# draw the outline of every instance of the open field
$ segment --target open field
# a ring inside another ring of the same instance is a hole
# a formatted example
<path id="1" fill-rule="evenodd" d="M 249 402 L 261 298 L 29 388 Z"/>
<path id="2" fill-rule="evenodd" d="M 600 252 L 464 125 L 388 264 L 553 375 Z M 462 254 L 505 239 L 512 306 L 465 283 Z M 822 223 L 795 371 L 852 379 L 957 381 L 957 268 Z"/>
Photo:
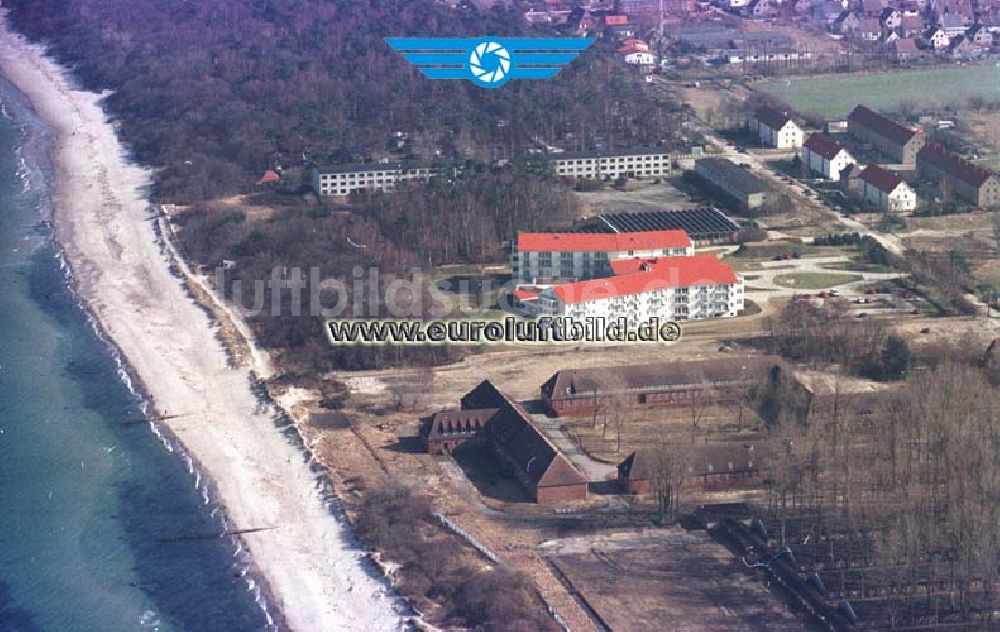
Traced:
<path id="1" fill-rule="evenodd" d="M 550 558 L 612 630 L 738 631 L 761 630 L 802 630 L 802 621 L 793 615 L 727 550 L 703 532 L 689 532 L 674 528 L 571 538 L 542 544 L 541 550 L 554 549 L 559 553 Z"/>
<path id="2" fill-rule="evenodd" d="M 801 113 L 814 113 L 830 118 L 844 118 L 859 102 L 877 110 L 890 111 L 897 109 L 902 102 L 915 104 L 919 109 L 937 109 L 945 107 L 963 106 L 969 97 L 981 97 L 988 101 L 1000 99 L 1000 66 L 983 66 L 954 67 L 828 77 L 770 80 L 755 84 L 756 89 L 781 99 Z"/>
<path id="3" fill-rule="evenodd" d="M 595 417 L 567 418 L 560 420 L 565 427 L 567 435 L 592 458 L 615 464 L 637 449 L 653 447 L 660 442 L 671 444 L 690 444 L 693 431 L 698 442 L 703 442 L 709 439 L 717 441 L 763 439 L 766 423 L 747 406 L 743 406 L 741 423 L 739 407 L 735 402 L 715 406 L 696 408 L 668 408 L 641 410 L 609 411 L 607 415 L 600 413 Z M 618 422 L 620 418 L 621 424 L 621 449 L 618 451 Z M 696 429 L 692 431 L 692 424 L 697 425 Z"/>
<path id="4" fill-rule="evenodd" d="M 854 274 L 824 273 L 804 272 L 802 273 L 792 273 L 775 276 L 774 281 L 776 284 L 791 288 L 802 289 L 820 289 L 853 282 L 863 279 L 861 275 Z"/>

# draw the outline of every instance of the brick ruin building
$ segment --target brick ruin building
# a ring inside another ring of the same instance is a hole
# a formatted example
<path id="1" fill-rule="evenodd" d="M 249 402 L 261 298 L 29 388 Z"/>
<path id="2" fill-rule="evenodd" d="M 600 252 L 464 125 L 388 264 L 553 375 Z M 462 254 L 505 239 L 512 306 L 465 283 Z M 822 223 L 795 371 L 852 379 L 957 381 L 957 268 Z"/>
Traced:
<path id="1" fill-rule="evenodd" d="M 762 442 L 741 442 L 737 443 L 715 443 L 691 446 L 685 450 L 686 460 L 686 484 L 708 491 L 750 486 L 765 481 L 767 477 L 766 456 L 766 445 Z M 631 494 L 645 494 L 651 492 L 651 481 L 655 480 L 656 457 L 654 452 L 647 450 L 636 450 L 618 465 L 618 479 L 624 491 Z"/>
<path id="2" fill-rule="evenodd" d="M 564 370 L 557 372 L 542 385 L 541 392 L 543 403 L 548 414 L 556 417 L 577 417 L 591 415 L 602 406 L 604 402 L 611 399 L 638 408 L 683 407 L 696 398 L 707 398 L 714 402 L 734 401 L 748 386 L 758 383 L 775 367 L 785 367 L 785 362 L 774 356 L 752 356 L 723 358 L 689 362 L 664 363 Z"/>
<path id="3" fill-rule="evenodd" d="M 505 470 L 509 471 L 536 502 L 543 503 L 587 499 L 588 481 L 539 429 L 523 406 L 487 380 L 461 398 L 461 409 L 440 411 L 433 416 L 430 427 L 424 437 L 428 452 L 432 454 L 450 454 L 469 441 L 488 443 Z"/>

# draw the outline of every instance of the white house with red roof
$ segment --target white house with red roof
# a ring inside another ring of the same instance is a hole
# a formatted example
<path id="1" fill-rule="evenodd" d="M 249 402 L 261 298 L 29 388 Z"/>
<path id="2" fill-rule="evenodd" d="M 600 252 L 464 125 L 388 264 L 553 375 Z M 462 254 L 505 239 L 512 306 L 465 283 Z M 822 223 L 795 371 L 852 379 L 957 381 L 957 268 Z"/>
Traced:
<path id="1" fill-rule="evenodd" d="M 557 285 L 543 289 L 539 295 L 535 313 L 542 316 L 563 317 L 579 320 L 590 318 L 603 318 L 609 322 L 624 318 L 631 328 L 657 317 L 661 322 L 694 320 L 736 316 L 744 304 L 744 289 L 741 275 L 712 255 L 632 257 L 611 261 L 612 276 Z"/>
<path id="2" fill-rule="evenodd" d="M 860 172 L 862 198 L 883 210 L 899 214 L 910 214 L 916 209 L 916 195 L 913 189 L 896 173 L 871 163 Z"/>
<path id="3" fill-rule="evenodd" d="M 517 284 L 549 285 L 558 281 L 573 281 L 605 277 L 612 274 L 612 262 L 619 259 L 688 256 L 694 255 L 694 245 L 687 233 L 681 230 L 654 231 L 621 233 L 543 233 L 519 232 L 512 251 L 512 275 Z"/>
<path id="4" fill-rule="evenodd" d="M 758 108 L 749 121 L 749 127 L 761 140 L 766 145 L 784 149 L 801 147 L 803 140 L 803 132 L 788 113 L 765 105 Z"/>
<path id="5" fill-rule="evenodd" d="M 819 133 L 813 133 L 800 149 L 800 159 L 810 170 L 821 175 L 826 178 L 839 181 L 841 173 L 848 165 L 856 163 L 853 158 L 842 145 L 827 134 Z"/>

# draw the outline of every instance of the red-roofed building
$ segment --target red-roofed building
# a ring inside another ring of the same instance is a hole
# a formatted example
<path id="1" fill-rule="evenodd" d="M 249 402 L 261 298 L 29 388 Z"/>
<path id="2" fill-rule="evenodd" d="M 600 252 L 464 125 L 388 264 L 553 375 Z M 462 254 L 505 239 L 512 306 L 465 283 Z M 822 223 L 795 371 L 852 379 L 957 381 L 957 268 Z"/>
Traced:
<path id="1" fill-rule="evenodd" d="M 796 148 L 801 146 L 803 142 L 803 131 L 787 112 L 780 111 L 768 106 L 760 106 L 749 121 L 750 129 L 767 145 L 779 148 Z"/>
<path id="2" fill-rule="evenodd" d="M 280 176 L 274 170 L 268 169 L 264 173 L 258 181 L 257 185 L 274 184 L 280 182 Z"/>
<path id="3" fill-rule="evenodd" d="M 911 164 L 915 162 L 917 153 L 925 142 L 925 137 L 921 130 L 904 126 L 862 105 L 858 105 L 848 117 L 848 133 L 862 142 L 869 143 L 882 153 L 891 157 L 898 163 Z"/>
<path id="4" fill-rule="evenodd" d="M 821 133 L 813 133 L 800 149 L 800 159 L 810 170 L 830 179 L 839 181 L 841 172 L 849 165 L 855 163 L 853 157 L 835 140 L 831 136 Z"/>
<path id="5" fill-rule="evenodd" d="M 490 446 L 505 470 L 514 475 L 530 496 L 538 503 L 586 500 L 589 483 L 584 476 L 544 433 L 524 407 L 489 381 L 484 381 L 462 398 L 462 410 L 446 410 L 436 413 L 423 436 L 429 454 L 450 454 L 470 443 L 485 443 Z"/>
<path id="6" fill-rule="evenodd" d="M 937 144 L 928 144 L 917 154 L 916 163 L 917 171 L 920 176 L 933 181 L 943 189 L 949 186 L 956 195 L 980 207 L 1000 207 L 1000 177 L 997 173 L 979 166 L 969 161 Z"/>
<path id="7" fill-rule="evenodd" d="M 607 26 L 622 26 L 628 24 L 628 15 L 608 15 L 604 17 L 604 24 Z"/>
<path id="8" fill-rule="evenodd" d="M 916 195 L 912 188 L 896 173 L 882 168 L 874 164 L 870 164 L 860 172 L 860 193 L 865 200 L 875 205 L 880 209 L 899 214 L 910 214 L 916 209 Z"/>
<path id="9" fill-rule="evenodd" d="M 736 316 L 744 304 L 742 277 L 712 255 L 675 257 L 637 258 L 628 261 L 616 261 L 613 265 L 614 276 L 556 285 L 542 291 L 538 300 L 538 314 L 582 320 L 588 318 L 603 318 L 608 322 L 624 318 L 633 327 L 657 317 L 661 322 Z"/>
<path id="10" fill-rule="evenodd" d="M 612 274 L 610 262 L 616 259 L 632 257 L 686 256 L 694 254 L 694 246 L 686 232 L 678 230 L 623 233 L 519 233 L 512 254 L 513 277 L 518 283 L 529 284 L 542 280 L 568 279 L 572 280 L 602 277 Z"/>

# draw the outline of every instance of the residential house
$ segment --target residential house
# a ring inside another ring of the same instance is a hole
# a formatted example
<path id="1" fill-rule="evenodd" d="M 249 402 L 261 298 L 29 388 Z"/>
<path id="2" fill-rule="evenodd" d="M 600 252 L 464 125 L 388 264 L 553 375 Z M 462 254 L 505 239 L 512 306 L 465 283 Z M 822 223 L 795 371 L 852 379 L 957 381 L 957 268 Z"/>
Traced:
<path id="1" fill-rule="evenodd" d="M 914 38 L 919 36 L 925 31 L 925 24 L 923 18 L 918 15 L 903 15 L 900 24 L 897 28 L 904 38 Z"/>
<path id="2" fill-rule="evenodd" d="M 751 0 L 744 10 L 747 17 L 758 19 L 770 18 L 778 15 L 779 11 L 778 6 L 771 0 Z"/>
<path id="3" fill-rule="evenodd" d="M 882 210 L 901 215 L 912 214 L 916 207 L 916 195 L 912 188 L 897 174 L 874 164 L 870 164 L 862 170 L 860 174 L 862 198 Z"/>
<path id="4" fill-rule="evenodd" d="M 831 25 L 832 32 L 845 35 L 858 31 L 861 27 L 861 18 L 856 12 L 844 10 L 834 21 Z"/>
<path id="5" fill-rule="evenodd" d="M 646 66 L 651 67 L 655 65 L 656 59 L 655 54 L 648 52 L 635 51 L 625 54 L 624 59 L 626 64 L 636 66 Z"/>
<path id="6" fill-rule="evenodd" d="M 861 26 L 857 32 L 860 37 L 866 41 L 877 41 L 880 39 L 882 32 L 882 26 L 877 18 L 864 18 L 862 21 Z"/>
<path id="7" fill-rule="evenodd" d="M 917 155 L 916 165 L 918 174 L 922 177 L 937 183 L 944 197 L 951 193 L 977 206 L 985 208 L 1000 206 L 1000 175 L 988 169 L 983 168 L 936 144 L 927 144 Z"/>
<path id="8" fill-rule="evenodd" d="M 882 13 L 887 4 L 887 0 L 862 0 L 861 5 L 862 12 L 865 17 L 874 18 L 878 18 Z"/>
<path id="9" fill-rule="evenodd" d="M 849 165 L 855 162 L 847 150 L 831 137 L 822 133 L 813 133 L 802 147 L 800 153 L 800 160 L 812 171 L 820 174 L 824 177 L 832 180 L 839 181 L 842 170 Z"/>
<path id="10" fill-rule="evenodd" d="M 875 149 L 891 157 L 898 163 L 911 164 L 915 162 L 917 153 L 926 141 L 922 131 L 904 126 L 862 105 L 858 105 L 848 117 L 848 133 L 860 141 L 871 144 Z"/>
<path id="11" fill-rule="evenodd" d="M 882 10 L 879 19 L 880 23 L 883 29 L 892 31 L 901 26 L 902 22 L 902 14 L 898 9 L 891 7 L 887 7 Z"/>
<path id="12" fill-rule="evenodd" d="M 973 43 L 978 47 L 986 49 L 992 48 L 994 41 L 994 36 L 984 25 L 975 25 L 966 33 L 966 39 Z"/>
<path id="13" fill-rule="evenodd" d="M 922 41 L 929 47 L 937 51 L 941 51 L 946 49 L 950 43 L 950 37 L 941 27 L 933 27 L 923 33 Z"/>
<path id="14" fill-rule="evenodd" d="M 787 149 L 800 147 L 803 142 L 803 131 L 795 122 L 789 114 L 766 105 L 758 108 L 750 119 L 750 128 L 761 140 L 764 144 L 779 148 Z"/>
<path id="15" fill-rule="evenodd" d="M 945 51 L 946 54 L 956 59 L 967 59 L 980 53 L 981 49 L 963 35 L 958 35 L 952 39 Z"/>
<path id="16" fill-rule="evenodd" d="M 940 20 L 938 26 L 941 29 L 951 38 L 964 34 L 972 24 L 972 18 L 964 14 L 951 12 L 944 15 Z"/>
<path id="17" fill-rule="evenodd" d="M 919 56 L 920 52 L 916 42 L 913 38 L 907 38 L 903 39 L 899 39 L 891 44 L 890 51 L 894 60 L 898 62 L 905 62 L 915 59 Z"/>

